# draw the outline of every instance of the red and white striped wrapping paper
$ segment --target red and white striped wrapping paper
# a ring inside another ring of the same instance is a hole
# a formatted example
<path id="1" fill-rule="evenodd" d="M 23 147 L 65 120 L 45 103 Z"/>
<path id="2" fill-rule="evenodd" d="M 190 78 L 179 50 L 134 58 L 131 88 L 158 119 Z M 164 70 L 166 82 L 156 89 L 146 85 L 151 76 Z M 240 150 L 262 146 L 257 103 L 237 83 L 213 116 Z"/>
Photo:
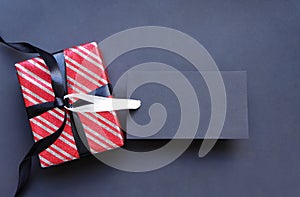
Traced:
<path id="1" fill-rule="evenodd" d="M 104 69 L 101 54 L 96 43 L 94 42 L 70 48 L 64 50 L 64 54 L 66 65 L 66 69 L 68 90 L 68 94 L 75 93 L 87 93 L 92 91 L 99 87 L 108 83 L 108 79 Z M 87 113 L 78 113 L 83 126 L 84 130 L 90 149 L 91 153 L 97 153 L 123 146 L 123 134 L 120 128 L 118 120 L 114 111 L 109 112 Z M 42 103 L 55 100 L 51 82 L 50 72 L 42 59 L 38 57 L 15 64 L 26 108 L 35 104 Z M 40 163 L 42 167 L 46 167 L 59 164 L 79 158 L 79 156 L 72 132 L 69 116 L 67 122 L 61 136 L 48 148 L 39 154 Z M 30 119 L 30 122 L 35 142 L 47 136 L 56 131 L 61 124 L 64 118 L 64 112 L 60 109 L 56 108 Z"/>

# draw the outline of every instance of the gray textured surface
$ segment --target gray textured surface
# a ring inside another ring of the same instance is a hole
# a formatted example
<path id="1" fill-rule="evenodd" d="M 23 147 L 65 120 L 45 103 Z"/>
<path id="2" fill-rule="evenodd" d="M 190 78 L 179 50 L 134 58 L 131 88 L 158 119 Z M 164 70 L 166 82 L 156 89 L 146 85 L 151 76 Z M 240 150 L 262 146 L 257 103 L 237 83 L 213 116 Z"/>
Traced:
<path id="1" fill-rule="evenodd" d="M 29 41 L 50 51 L 55 51 L 92 40 L 100 41 L 112 34 L 128 28 L 144 25 L 160 25 L 178 29 L 192 36 L 205 46 L 215 60 L 221 70 L 247 70 L 248 80 L 249 131 L 250 140 L 220 141 L 209 155 L 202 159 L 196 157 L 200 142 L 195 142 L 185 154 L 169 166 L 156 171 L 138 174 L 122 172 L 104 165 L 92 158 L 69 163 L 58 167 L 42 170 L 35 165 L 25 196 L 154 196 L 273 196 L 298 196 L 300 192 L 299 186 L 300 178 L 300 136 L 299 132 L 300 126 L 299 80 L 300 66 L 300 5 L 299 1 L 215 1 L 162 1 L 158 0 L 146 1 L 76 1 L 23 1 L 5 0 L 0 3 L 0 15 L 1 35 L 11 41 Z M 1 67 L 0 78 L 0 102 L 2 106 L 0 116 L 1 133 L 0 144 L 0 196 L 11 196 L 16 187 L 18 163 L 33 142 L 13 64 L 29 57 L 0 46 L 0 63 Z M 123 71 L 138 63 L 152 61 L 164 62 L 180 69 L 186 63 L 173 54 L 152 50 L 141 50 L 125 55 L 114 62 L 109 71 L 112 81 L 116 80 Z M 136 143 L 134 147 L 150 148 L 160 144 L 144 142 Z"/>

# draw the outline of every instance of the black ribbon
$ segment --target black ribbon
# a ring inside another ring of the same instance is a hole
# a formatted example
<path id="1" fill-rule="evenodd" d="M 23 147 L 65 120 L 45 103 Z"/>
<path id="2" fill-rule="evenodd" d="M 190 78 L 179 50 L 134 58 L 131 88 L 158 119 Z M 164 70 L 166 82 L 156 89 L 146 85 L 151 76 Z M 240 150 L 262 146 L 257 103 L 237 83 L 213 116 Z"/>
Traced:
<path id="1" fill-rule="evenodd" d="M 2 43 L 21 52 L 30 53 L 38 53 L 42 57 L 46 64 L 50 72 L 51 78 L 51 82 L 55 97 L 53 101 L 43 103 L 31 106 L 27 108 L 27 111 L 29 119 L 37 116 L 41 114 L 57 107 L 64 110 L 64 119 L 59 129 L 50 135 L 34 143 L 22 161 L 19 166 L 19 180 L 15 196 L 18 196 L 21 192 L 29 178 L 31 169 L 32 157 L 37 155 L 46 149 L 56 141 L 63 131 L 66 124 L 67 116 L 67 111 L 64 106 L 70 107 L 68 100 L 64 100 L 64 97 L 67 93 L 66 75 L 65 68 L 65 63 L 63 53 L 58 53 L 53 55 L 43 50 L 28 43 L 20 42 L 22 43 L 6 43 L 0 36 L 0 43 Z M 83 129 L 81 122 L 77 113 L 71 112 L 70 116 L 72 131 L 78 152 L 80 157 L 86 156 L 91 154 L 89 150 L 85 147 L 88 145 Z M 89 93 L 93 95 L 104 96 L 110 96 L 109 85 L 105 85 Z M 81 105 L 85 103 L 79 100 L 72 105 Z"/>

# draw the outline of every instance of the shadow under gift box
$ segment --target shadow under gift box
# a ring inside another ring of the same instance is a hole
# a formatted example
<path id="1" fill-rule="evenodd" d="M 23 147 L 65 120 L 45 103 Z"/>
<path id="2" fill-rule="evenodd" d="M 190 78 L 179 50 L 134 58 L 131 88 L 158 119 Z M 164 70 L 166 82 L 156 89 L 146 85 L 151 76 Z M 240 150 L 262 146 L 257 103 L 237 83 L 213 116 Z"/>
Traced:
<path id="1" fill-rule="evenodd" d="M 57 61 L 64 61 L 63 63 L 65 72 L 68 94 L 75 93 L 88 94 L 100 88 L 105 88 L 109 91 L 107 97 L 111 97 L 108 87 L 108 79 L 99 49 L 95 42 L 89 43 L 69 48 L 54 54 Z M 123 145 L 123 135 L 115 111 L 108 112 L 86 113 L 77 113 L 83 129 L 83 137 L 87 142 L 89 151 L 93 154 L 98 153 L 119 147 Z M 42 103 L 53 101 L 55 97 L 52 89 L 50 72 L 47 67 L 42 58 L 38 57 L 15 64 L 26 108 L 27 107 Z M 48 148 L 39 154 L 40 163 L 42 167 L 46 167 L 63 163 L 72 160 L 81 158 L 76 145 L 76 140 L 82 139 L 74 139 L 74 132 L 77 132 L 70 120 L 70 113 L 74 113 L 68 111 L 68 116 L 66 125 L 60 137 Z M 64 119 L 64 110 L 56 108 L 35 117 L 29 119 L 35 142 L 48 136 L 56 131 L 60 126 Z M 70 103 L 75 102 L 71 100 Z"/>

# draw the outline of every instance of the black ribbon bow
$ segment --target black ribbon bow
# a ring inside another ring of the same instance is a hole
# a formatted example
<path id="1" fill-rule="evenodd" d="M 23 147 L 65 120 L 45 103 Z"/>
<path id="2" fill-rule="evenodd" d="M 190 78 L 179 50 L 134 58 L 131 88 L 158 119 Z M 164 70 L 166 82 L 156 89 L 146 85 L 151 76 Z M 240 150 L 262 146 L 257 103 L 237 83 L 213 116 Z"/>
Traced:
<path id="1" fill-rule="evenodd" d="M 43 50 L 28 43 L 20 42 L 22 43 L 8 43 L 0 37 L 0 43 L 2 43 L 21 52 L 28 53 L 38 53 L 46 64 L 50 72 L 51 78 L 51 82 L 55 97 L 56 98 L 52 101 L 34 105 L 27 108 L 27 111 L 29 119 L 37 116 L 52 109 L 57 108 L 64 110 L 64 119 L 59 129 L 50 135 L 34 143 L 22 161 L 19 166 L 19 177 L 18 184 L 15 196 L 18 196 L 21 192 L 29 178 L 31 169 L 32 157 L 37 155 L 46 149 L 56 141 L 63 131 L 65 127 L 68 113 L 64 106 L 71 107 L 67 99 L 65 101 L 64 97 L 67 93 L 67 82 L 66 77 L 64 56 L 62 52 L 57 53 L 53 55 Z M 91 154 L 87 147 L 88 146 L 81 122 L 77 113 L 70 112 L 70 116 L 72 131 L 73 135 L 80 158 Z M 89 94 L 106 97 L 110 95 L 109 85 L 104 85 L 89 93 Z M 78 100 L 80 101 L 75 102 L 74 105 L 78 104 L 82 101 Z"/>

